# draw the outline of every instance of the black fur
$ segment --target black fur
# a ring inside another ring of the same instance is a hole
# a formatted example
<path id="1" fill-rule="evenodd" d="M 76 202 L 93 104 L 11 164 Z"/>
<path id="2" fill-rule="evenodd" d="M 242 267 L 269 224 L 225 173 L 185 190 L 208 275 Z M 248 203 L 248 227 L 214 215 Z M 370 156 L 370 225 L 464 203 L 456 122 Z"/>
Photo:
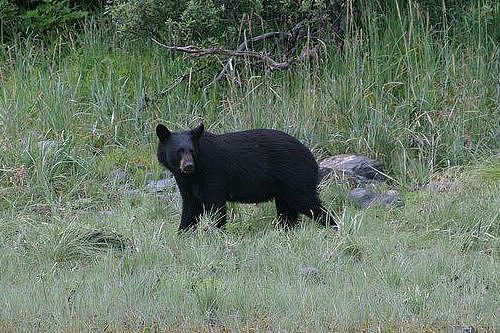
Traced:
<path id="1" fill-rule="evenodd" d="M 157 154 L 159 162 L 172 172 L 176 180 L 183 200 L 182 215 L 179 231 L 194 228 L 204 210 L 211 212 L 217 217 L 217 227 L 223 227 L 226 222 L 226 202 L 257 203 L 274 199 L 278 215 L 288 228 L 296 224 L 299 213 L 325 224 L 329 215 L 321 204 L 317 191 L 318 179 L 318 165 L 309 149 L 293 137 L 281 131 L 268 129 L 258 129 L 217 135 L 204 131 L 203 125 L 189 131 L 171 132 L 161 124 L 156 129 L 159 140 Z M 194 169 L 186 168 L 182 171 L 180 167 L 190 163 L 184 161 L 193 161 Z M 336 225 L 330 218 L 331 224 Z"/>

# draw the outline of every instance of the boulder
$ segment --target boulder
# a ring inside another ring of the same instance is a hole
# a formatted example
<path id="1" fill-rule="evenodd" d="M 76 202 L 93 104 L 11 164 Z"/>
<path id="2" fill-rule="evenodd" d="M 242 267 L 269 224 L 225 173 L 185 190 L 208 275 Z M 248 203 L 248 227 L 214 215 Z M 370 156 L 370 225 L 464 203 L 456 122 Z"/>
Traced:
<path id="1" fill-rule="evenodd" d="M 385 177 L 383 173 L 383 166 L 380 162 L 362 155 L 344 154 L 329 157 L 319 163 L 319 173 L 320 181 L 330 176 L 333 176 L 337 179 L 342 180 L 346 180 L 355 185 L 373 183 L 379 181 L 384 181 Z"/>
<path id="2" fill-rule="evenodd" d="M 175 179 L 171 177 L 172 178 L 166 178 L 158 180 L 151 180 L 147 185 L 147 192 L 151 193 L 155 193 L 162 192 L 170 190 L 175 190 L 176 188 L 176 184 Z"/>
<path id="3" fill-rule="evenodd" d="M 348 195 L 349 199 L 363 208 L 374 207 L 386 207 L 391 206 L 400 207 L 404 206 L 404 202 L 398 192 L 394 190 L 390 190 L 384 193 L 379 193 L 369 190 L 362 188 L 357 188 L 350 191 Z"/>
<path id="4" fill-rule="evenodd" d="M 447 333 L 476 333 L 477 331 L 473 326 L 469 325 L 459 325 L 461 326 L 456 326 L 448 327 Z"/>

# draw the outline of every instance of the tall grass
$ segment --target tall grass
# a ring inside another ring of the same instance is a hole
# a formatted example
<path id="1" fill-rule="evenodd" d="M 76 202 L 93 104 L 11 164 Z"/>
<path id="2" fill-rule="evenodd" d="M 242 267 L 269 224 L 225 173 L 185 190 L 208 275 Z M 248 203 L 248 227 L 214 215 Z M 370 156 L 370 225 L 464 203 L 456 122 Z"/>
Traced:
<path id="1" fill-rule="evenodd" d="M 483 0 L 463 20 L 470 33 L 457 39 L 447 25 L 437 32 L 429 25 L 425 14 L 415 5 L 395 7 L 384 15 L 362 17 L 363 29 L 350 32 L 342 53 L 327 48 L 318 67 L 308 63 L 268 77 L 254 69 L 242 68 L 247 80 L 241 87 L 229 81 L 205 89 L 198 79 L 205 73 L 196 73 L 163 94 L 179 77 L 198 67 L 197 62 L 179 57 L 146 42 L 118 43 L 110 28 L 90 20 L 81 33 L 67 32 L 49 45 L 32 37 L 1 49 L 0 82 L 0 330 L 174 330 L 284 330 L 288 331 L 433 330 L 468 323 L 493 331 L 499 328 L 497 315 L 499 286 L 498 160 L 490 156 L 498 153 L 500 124 L 498 43 L 487 34 L 489 2 Z M 346 202 L 346 185 L 325 184 L 321 194 L 326 204 L 340 216 L 342 226 L 339 234 L 307 224 L 289 233 L 273 229 L 274 207 L 270 203 L 259 205 L 230 205 L 230 222 L 225 233 L 206 226 L 190 237 L 180 238 L 175 234 L 180 208 L 179 198 L 164 200 L 125 189 L 142 189 L 149 180 L 165 176 L 156 160 L 154 127 L 160 121 L 177 130 L 202 122 L 215 133 L 258 127 L 272 127 L 291 133 L 311 147 L 318 159 L 328 154 L 361 153 L 381 160 L 408 202 L 404 209 L 358 211 Z M 442 179 L 444 192 L 406 191 Z M 491 161 L 478 172 L 463 166 L 479 160 Z M 127 172 L 121 185 L 113 177 L 117 170 Z M 457 166 L 451 175 L 439 171 L 449 166 Z M 144 96 L 160 96 L 144 104 Z"/>
<path id="2" fill-rule="evenodd" d="M 143 95 L 152 96 L 168 86 L 193 65 L 153 45 L 145 44 L 117 47 L 107 31 L 91 23 L 83 33 L 76 35 L 69 33 L 49 46 L 42 47 L 34 40 L 21 42 L 4 51 L 2 98 L 0 102 L 4 137 L 8 140 L 33 136 L 34 140 L 72 138 L 95 149 L 112 146 L 150 145 L 154 140 L 151 130 L 159 119 L 176 128 L 183 128 L 202 120 L 215 132 L 220 132 L 255 127 L 270 127 L 282 129 L 297 136 L 311 146 L 332 153 L 350 152 L 363 153 L 383 160 L 391 173 L 404 183 L 425 182 L 429 174 L 442 167 L 464 163 L 481 154 L 489 154 L 498 149 L 499 114 L 497 81 L 498 73 L 498 48 L 495 42 L 480 34 L 468 37 L 460 44 L 447 37 L 447 31 L 433 31 L 422 13 L 415 7 L 400 8 L 396 6 L 393 12 L 378 16 L 367 16 L 363 22 L 366 29 L 348 39 L 342 55 L 327 49 L 328 54 L 318 68 L 308 71 L 306 67 L 268 77 L 255 76 L 242 87 L 210 88 L 204 93 L 196 84 L 196 74 L 144 109 Z M 15 145 L 7 151 L 17 152 L 24 149 Z M 15 164 L 20 164 L 21 153 L 17 155 Z"/>

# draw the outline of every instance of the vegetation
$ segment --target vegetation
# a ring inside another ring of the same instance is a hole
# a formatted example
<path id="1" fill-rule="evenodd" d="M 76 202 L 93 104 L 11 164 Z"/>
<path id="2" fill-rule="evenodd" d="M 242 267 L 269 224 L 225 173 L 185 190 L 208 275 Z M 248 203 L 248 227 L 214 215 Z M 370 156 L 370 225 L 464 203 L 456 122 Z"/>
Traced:
<path id="1" fill-rule="evenodd" d="M 267 75 L 252 66 L 242 68 L 245 83 L 239 86 L 231 81 L 205 87 L 220 67 L 200 73 L 198 61 L 182 58 L 144 40 L 123 41 L 106 19 L 88 16 L 77 31 L 65 30 L 48 41 L 34 34 L 12 40 L 0 52 L 0 331 L 35 330 L 47 331 L 238 330 L 336 331 L 380 329 L 384 331 L 444 330 L 451 325 L 469 324 L 485 331 L 498 331 L 500 235 L 499 90 L 499 48 L 491 20 L 498 15 L 498 5 L 491 1 L 479 1 L 455 22 L 455 26 L 429 24 L 422 6 L 393 6 L 382 15 L 376 11 L 360 18 L 363 29 L 353 29 L 342 50 L 327 48 L 317 63 L 303 63 L 288 70 Z M 231 205 L 228 229 L 223 232 L 211 228 L 209 215 L 195 235 L 177 236 L 181 200 L 173 192 L 159 198 L 145 193 L 148 182 L 165 176 L 155 157 L 156 140 L 153 127 L 160 121 L 177 130 L 203 122 L 214 133 L 265 126 L 281 129 L 304 141 L 318 157 L 347 152 L 365 154 L 383 161 L 392 180 L 387 186 L 396 187 L 406 199 L 405 208 L 359 210 L 346 200 L 347 185 L 329 183 L 322 185 L 322 199 L 339 217 L 342 226 L 338 233 L 318 227 L 305 218 L 302 227 L 288 233 L 273 226 L 274 205 Z M 461 37 L 451 32 L 456 28 L 469 32 Z"/>
<path id="2" fill-rule="evenodd" d="M 100 1 L 75 0 L 0 0 L 0 41 L 2 44 L 17 37 L 29 34 L 41 34 L 50 37 L 69 26 L 73 25 L 84 19 L 90 10 L 99 6 Z"/>
<path id="3" fill-rule="evenodd" d="M 240 0 L 236 1 L 218 0 L 213 1 L 189 0 L 176 1 L 170 0 L 149 0 L 144 3 L 131 0 L 119 0 L 111 3 L 108 9 L 119 33 L 129 37 L 141 38 L 154 36 L 173 43 L 186 43 L 193 42 L 213 44 L 218 43 L 229 43 L 239 42 L 243 34 L 256 34 L 268 32 L 277 29 L 290 29 L 295 25 L 302 21 L 312 29 L 318 30 L 318 22 L 323 23 L 322 30 L 331 32 L 330 26 L 338 26 L 338 22 L 331 22 L 337 18 L 341 18 L 345 10 L 341 9 L 340 2 L 335 0 L 323 1 L 292 1 Z"/>

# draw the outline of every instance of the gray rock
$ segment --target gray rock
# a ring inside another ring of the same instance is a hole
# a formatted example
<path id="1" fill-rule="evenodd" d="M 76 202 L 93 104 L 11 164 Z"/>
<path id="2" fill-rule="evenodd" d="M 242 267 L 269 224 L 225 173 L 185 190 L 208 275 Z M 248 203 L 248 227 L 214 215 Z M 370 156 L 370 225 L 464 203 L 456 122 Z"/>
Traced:
<path id="1" fill-rule="evenodd" d="M 323 160 L 319 164 L 319 176 L 321 181 L 332 174 L 337 179 L 346 180 L 354 184 L 363 184 L 386 180 L 383 174 L 383 166 L 380 162 L 362 155 L 342 154 L 344 155 L 336 155 Z"/>
<path id="2" fill-rule="evenodd" d="M 404 206 L 404 202 L 397 191 L 393 190 L 390 190 L 385 193 L 379 193 L 362 188 L 356 188 L 349 192 L 348 196 L 350 200 L 364 208 L 373 207 L 373 206 L 384 207 L 391 206 L 400 207 Z"/>
<path id="3" fill-rule="evenodd" d="M 121 190 L 124 195 L 129 196 L 135 196 L 139 195 L 144 192 L 137 189 L 131 189 L 127 187 L 126 187 Z"/>
<path id="4" fill-rule="evenodd" d="M 469 325 L 463 325 L 459 326 L 456 326 L 448 327 L 447 333 L 476 333 L 477 331 L 473 326 Z"/>
<path id="5" fill-rule="evenodd" d="M 115 169 L 110 175 L 110 179 L 113 183 L 113 186 L 124 195 L 126 196 L 153 195 L 166 200 L 172 200 L 177 199 L 180 195 L 177 189 L 175 179 L 173 178 L 167 178 L 159 180 L 151 180 L 146 184 L 145 188 L 139 189 L 133 188 L 128 180 L 130 179 L 127 173 L 120 169 Z"/>
<path id="6" fill-rule="evenodd" d="M 176 187 L 176 183 L 174 178 L 163 178 L 165 179 L 155 180 L 149 181 L 147 185 L 147 192 L 152 193 L 163 192 L 169 190 L 175 190 Z"/>

